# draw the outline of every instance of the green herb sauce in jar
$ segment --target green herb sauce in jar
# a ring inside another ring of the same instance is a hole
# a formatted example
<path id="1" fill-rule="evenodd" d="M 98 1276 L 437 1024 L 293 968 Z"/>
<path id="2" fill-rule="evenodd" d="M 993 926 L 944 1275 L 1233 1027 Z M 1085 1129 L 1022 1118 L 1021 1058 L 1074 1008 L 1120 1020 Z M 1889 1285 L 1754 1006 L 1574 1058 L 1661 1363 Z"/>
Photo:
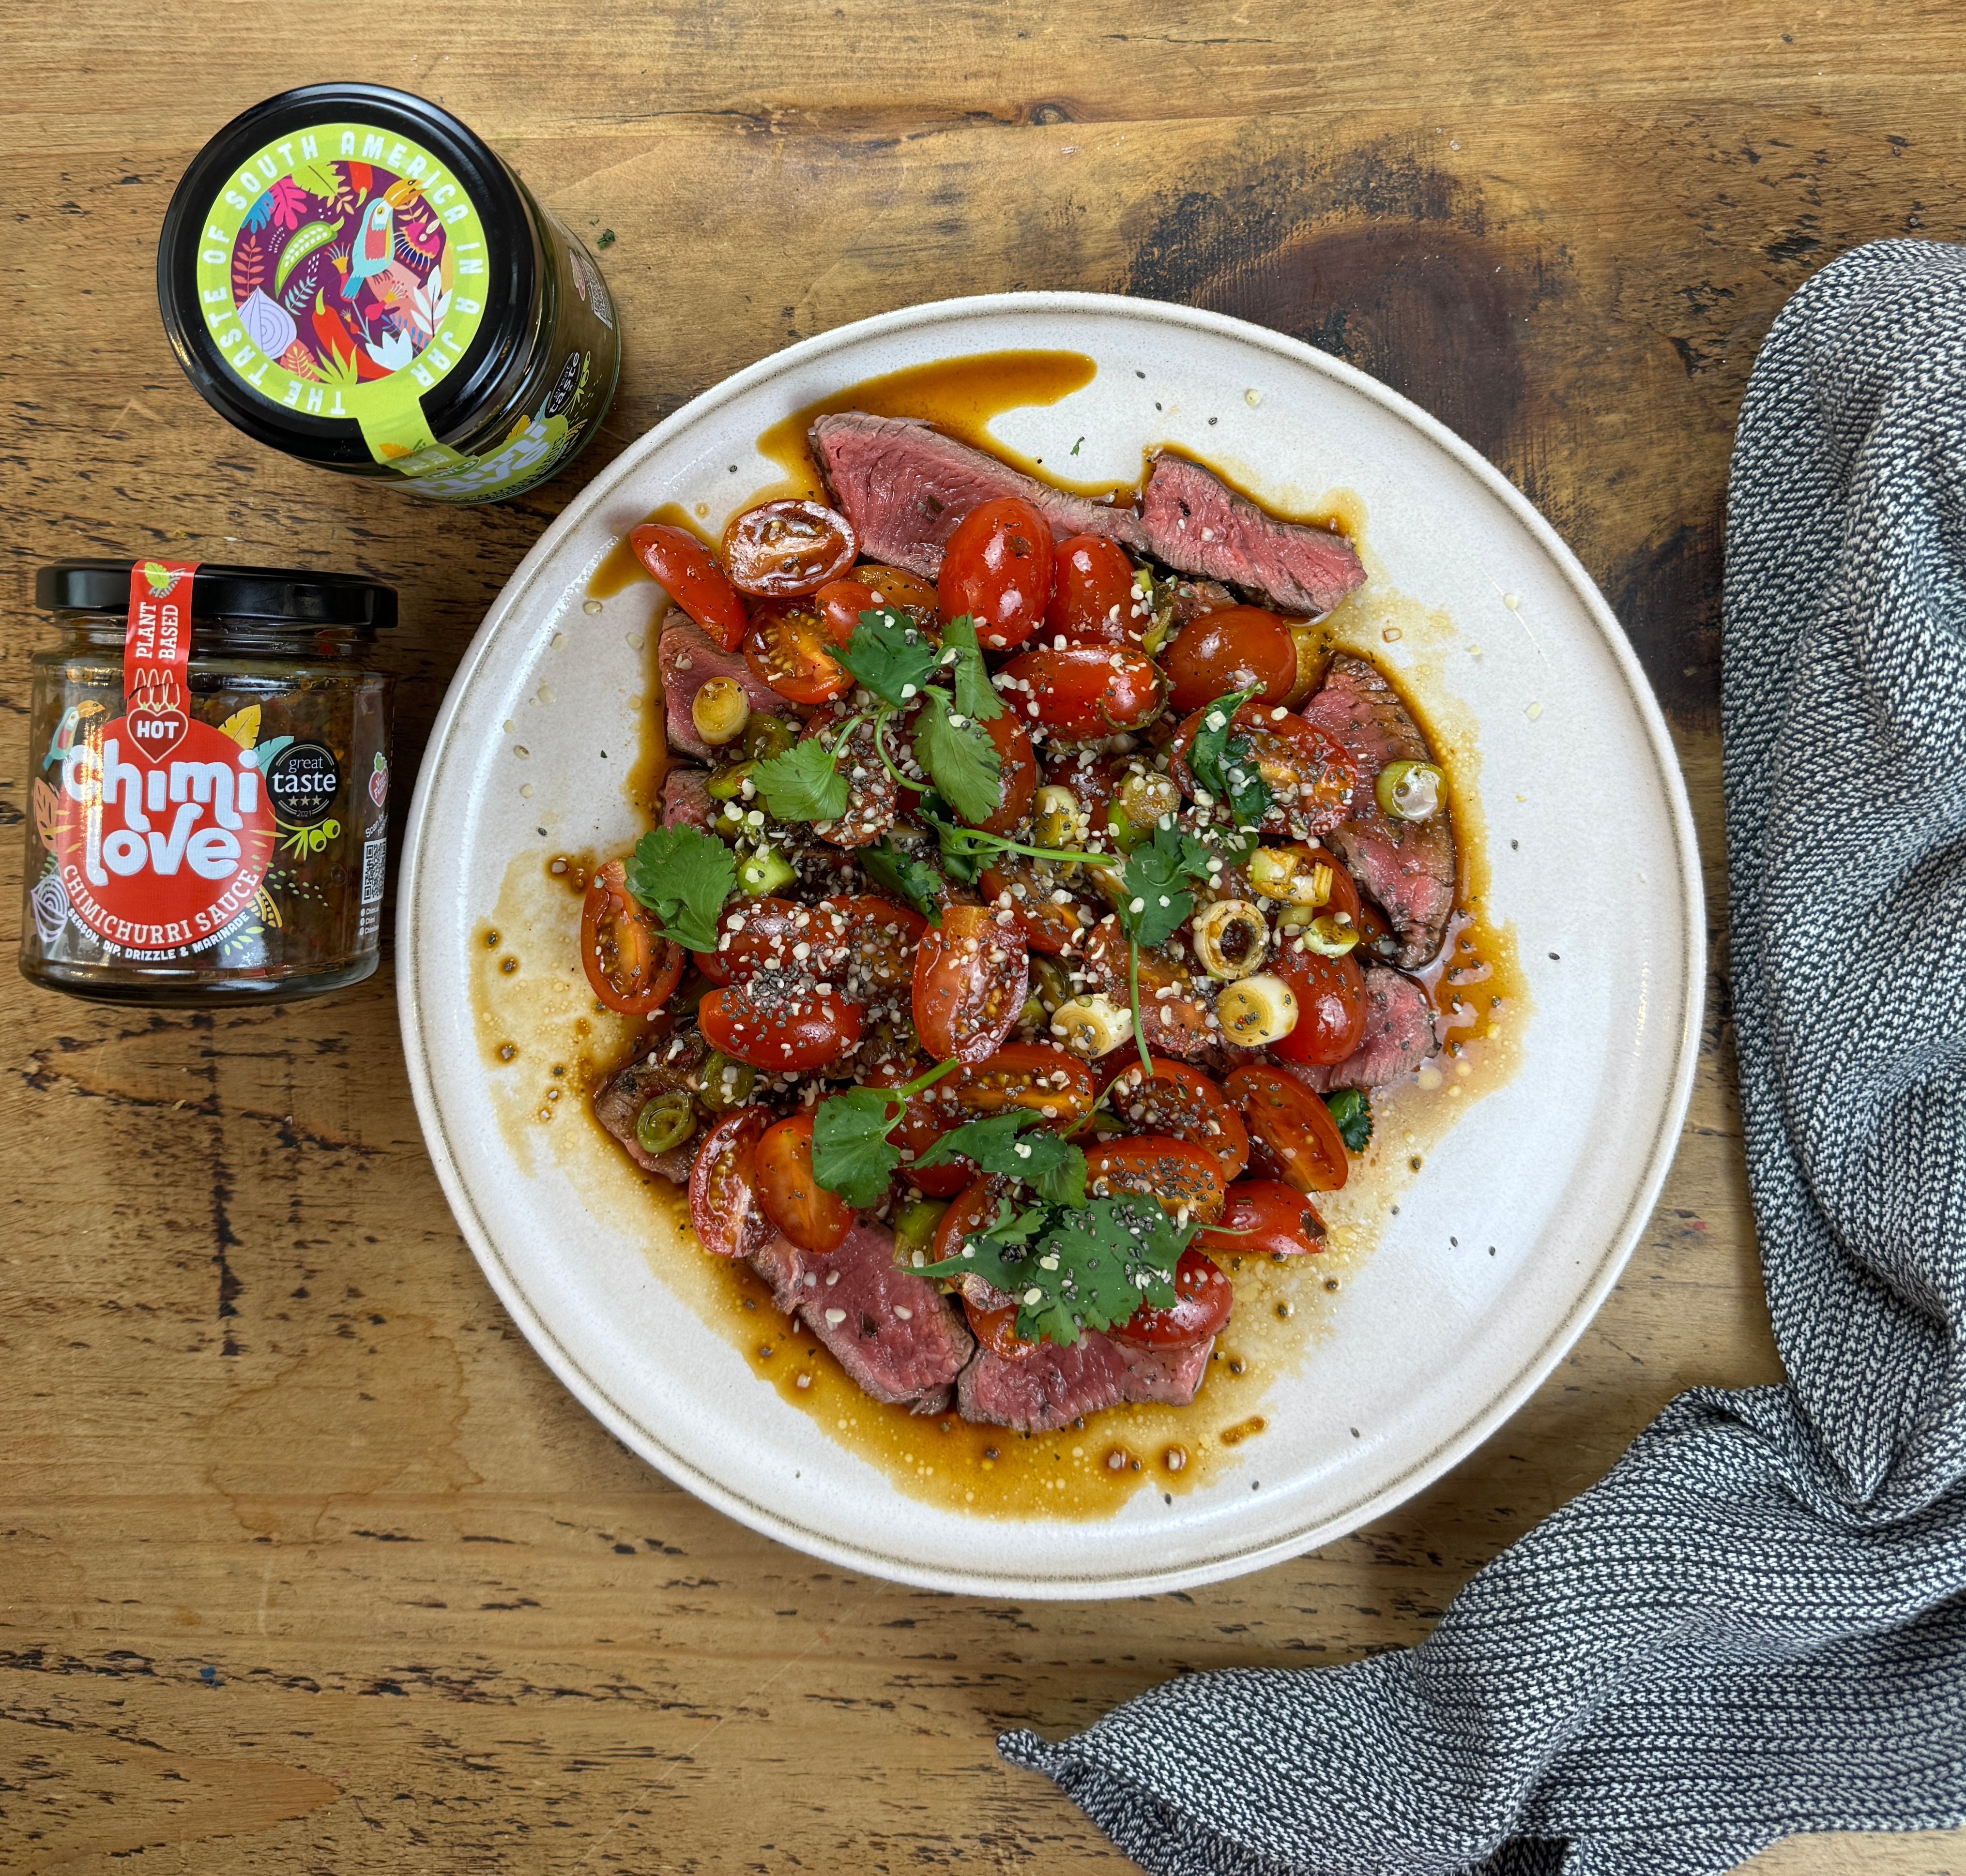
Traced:
<path id="1" fill-rule="evenodd" d="M 50 988 L 106 1001 L 183 1005 L 287 1000 L 340 989 L 369 977 L 378 965 L 388 813 L 392 676 L 369 667 L 376 632 L 396 623 L 394 590 L 350 576 L 160 562 L 69 561 L 39 570 L 36 603 L 56 616 L 61 641 L 32 657 L 27 846 L 20 965 L 30 980 Z"/>
<path id="2" fill-rule="evenodd" d="M 218 132 L 185 172 L 166 213 L 157 256 L 160 307 L 173 347 L 191 382 L 223 417 L 257 440 L 305 460 L 451 503 L 508 498 L 557 473 L 592 436 L 613 395 L 620 361 L 615 311 L 594 258 L 487 145 L 446 111 L 410 94 L 370 85 L 337 82 L 289 91 L 253 108 Z"/>

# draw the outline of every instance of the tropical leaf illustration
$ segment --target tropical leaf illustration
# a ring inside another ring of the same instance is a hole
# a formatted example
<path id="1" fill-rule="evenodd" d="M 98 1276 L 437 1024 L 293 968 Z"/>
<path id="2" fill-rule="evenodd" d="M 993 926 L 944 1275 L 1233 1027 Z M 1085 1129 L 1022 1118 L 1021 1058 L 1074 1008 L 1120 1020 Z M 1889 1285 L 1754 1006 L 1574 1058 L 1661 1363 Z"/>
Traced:
<path id="1" fill-rule="evenodd" d="M 299 228 L 310 209 L 305 191 L 289 178 L 283 176 L 276 179 L 269 189 L 272 201 L 272 219 L 277 227 L 290 230 Z"/>
<path id="2" fill-rule="evenodd" d="M 263 192 L 256 196 L 243 217 L 242 226 L 247 230 L 257 232 L 264 229 L 270 217 L 272 204 L 270 197 Z"/>
<path id="3" fill-rule="evenodd" d="M 330 346 L 325 348 L 317 360 L 317 375 L 325 384 L 344 390 L 353 390 L 362 380 L 354 352 L 343 353 Z"/>
<path id="4" fill-rule="evenodd" d="M 320 375 L 315 366 L 313 355 L 305 343 L 298 337 L 279 357 L 279 365 L 295 376 L 312 381 L 319 381 Z"/>
<path id="5" fill-rule="evenodd" d="M 311 254 L 332 241 L 342 229 L 340 221 L 317 220 L 309 224 L 294 233 L 282 250 L 276 275 L 275 291 L 279 291 L 295 268 Z"/>
<path id="6" fill-rule="evenodd" d="M 247 705 L 227 718 L 220 726 L 223 733 L 238 742 L 243 748 L 253 748 L 257 741 L 262 714 L 261 706 L 255 702 Z"/>
<path id="7" fill-rule="evenodd" d="M 258 746 L 259 767 L 263 773 L 280 753 L 295 739 L 289 735 L 270 738 Z"/>
<path id="8" fill-rule="evenodd" d="M 283 919 L 277 903 L 263 885 L 257 891 L 254 902 L 254 908 L 266 926 L 277 929 L 283 927 Z"/>
<path id="9" fill-rule="evenodd" d="M 334 189 L 324 193 L 327 208 L 334 213 L 344 216 L 356 208 L 367 191 L 355 182 L 355 172 L 366 169 L 366 166 L 347 162 L 329 166 L 336 173 Z"/>
<path id="10" fill-rule="evenodd" d="M 44 848 L 52 852 L 55 848 L 56 819 L 59 811 L 59 798 L 54 788 L 44 780 L 37 778 L 32 785 L 31 795 L 32 811 L 36 832 Z"/>
<path id="11" fill-rule="evenodd" d="M 325 199 L 331 195 L 339 182 L 332 164 L 314 160 L 305 160 L 295 165 L 292 172 L 293 182 L 301 188 Z"/>
<path id="12" fill-rule="evenodd" d="M 260 287 L 265 278 L 266 259 L 261 239 L 256 233 L 247 233 L 235 249 L 232 261 L 231 277 L 235 303 L 242 302 Z"/>
<path id="13" fill-rule="evenodd" d="M 142 568 L 146 582 L 152 592 L 160 596 L 169 594 L 179 576 L 158 562 L 147 560 Z"/>
<path id="14" fill-rule="evenodd" d="M 239 307 L 240 323 L 265 356 L 277 359 L 295 341 L 298 331 L 295 322 L 282 305 L 256 288 Z"/>

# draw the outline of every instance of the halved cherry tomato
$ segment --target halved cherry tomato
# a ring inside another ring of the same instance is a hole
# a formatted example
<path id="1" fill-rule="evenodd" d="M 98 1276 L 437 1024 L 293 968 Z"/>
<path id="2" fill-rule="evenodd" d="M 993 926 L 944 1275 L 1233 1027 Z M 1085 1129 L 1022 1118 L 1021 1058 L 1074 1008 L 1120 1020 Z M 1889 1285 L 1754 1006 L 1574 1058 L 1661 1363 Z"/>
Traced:
<path id="1" fill-rule="evenodd" d="M 1101 834 L 1108 829 L 1107 807 L 1126 770 L 1125 759 L 1104 755 L 1092 749 L 1047 744 L 1043 760 L 1044 779 L 1047 784 L 1063 786 L 1072 792 L 1091 835 Z"/>
<path id="2" fill-rule="evenodd" d="M 1220 1043 L 1220 1030 L 1209 1027 L 1212 1010 L 1192 974 L 1159 951 L 1143 951 L 1138 961 L 1138 980 L 1142 1020 L 1150 1051 L 1190 1060 L 1210 1054 Z M 1116 919 L 1109 915 L 1096 924 L 1085 941 L 1084 952 L 1087 988 L 1104 993 L 1115 1003 L 1123 1006 L 1129 999 L 1129 946 Z"/>
<path id="3" fill-rule="evenodd" d="M 852 1208 L 836 1194 L 818 1184 L 814 1175 L 812 1150 L 813 1121 L 811 1114 L 801 1114 L 773 1124 L 759 1138 L 756 1149 L 754 1177 L 758 1197 L 767 1218 L 791 1243 L 807 1251 L 823 1254 L 836 1250 L 852 1231 L 856 1219 Z"/>
<path id="4" fill-rule="evenodd" d="M 982 1062 L 962 1068 L 927 1092 L 932 1105 L 949 1114 L 948 1125 L 1016 1108 L 1036 1113 L 1046 1122 L 1062 1128 L 1090 1113 L 1095 1102 L 1095 1087 L 1091 1070 L 1082 1061 L 1052 1044 L 1008 1041 Z"/>
<path id="5" fill-rule="evenodd" d="M 1270 1054 L 1278 1060 L 1326 1066 L 1345 1060 L 1359 1047 L 1368 1014 L 1363 973 L 1352 954 L 1333 958 L 1300 947 L 1301 940 L 1281 944 L 1268 968 L 1290 984 L 1297 997 L 1298 1015 L 1296 1025 L 1287 1035 L 1268 1046 Z"/>
<path id="6" fill-rule="evenodd" d="M 698 1006 L 698 1027 L 706 1042 L 726 1056 L 772 1073 L 804 1072 L 827 1066 L 846 1052 L 859 1040 L 864 1019 L 862 1006 L 830 989 L 822 993 L 805 973 L 762 969 L 743 983 L 710 991 Z"/>
<path id="7" fill-rule="evenodd" d="M 841 918 L 824 916 L 826 907 L 810 908 L 782 897 L 762 896 L 734 903 L 719 916 L 719 944 L 714 952 L 691 954 L 699 969 L 714 985 L 726 986 L 743 982 L 761 969 L 809 970 L 820 981 L 847 963 L 847 922 Z"/>
<path id="8" fill-rule="evenodd" d="M 911 998 L 917 1035 L 922 1047 L 939 1060 L 953 1057 L 965 1063 L 980 1063 L 1001 1047 L 1027 999 L 1029 966 L 1026 939 L 1014 925 L 1000 925 L 987 908 L 959 904 L 947 908 L 941 928 L 928 931 L 916 955 Z"/>
<path id="9" fill-rule="evenodd" d="M 1283 1071 L 1264 1064 L 1249 1064 L 1234 1070 L 1224 1082 L 1224 1095 L 1242 1112 L 1252 1141 L 1252 1165 L 1259 1163 L 1253 1148 L 1259 1141 L 1268 1150 L 1278 1176 L 1299 1192 L 1313 1192 L 1342 1189 L 1349 1176 L 1349 1163 L 1343 1141 L 1323 1100 Z"/>
<path id="10" fill-rule="evenodd" d="M 755 1182 L 756 1145 L 771 1122 L 768 1112 L 754 1106 L 739 1109 L 717 1123 L 704 1138 L 692 1163 L 688 1187 L 691 1222 L 704 1249 L 716 1256 L 733 1258 L 752 1255 L 770 1241 L 775 1231 L 759 1202 Z"/>
<path id="11" fill-rule="evenodd" d="M 1090 915 L 1067 893 L 1062 903 L 1052 895 L 1062 890 L 1048 864 L 1006 855 L 998 864 L 982 868 L 979 885 L 995 911 L 1009 910 L 1033 951 L 1050 955 L 1059 955 L 1075 948 L 1092 922 Z"/>
<path id="12" fill-rule="evenodd" d="M 954 1118 L 933 1105 L 930 1089 L 910 1097 L 888 1138 L 903 1155 L 899 1172 L 917 1190 L 931 1198 L 949 1198 L 963 1191 L 979 1175 L 974 1163 L 960 1157 L 927 1169 L 919 1169 L 914 1163 L 956 1123 Z M 910 1056 L 887 1057 L 869 1067 L 860 1076 L 863 1086 L 894 1089 L 920 1076 L 927 1065 Z"/>
<path id="13" fill-rule="evenodd" d="M 996 1222 L 1002 1203 L 1010 1197 L 1015 1182 L 1000 1175 L 985 1174 L 975 1177 L 952 1202 L 937 1225 L 932 1244 L 930 1261 L 946 1262 L 959 1257 L 965 1238 L 982 1233 Z M 972 1287 L 965 1277 L 965 1289 Z"/>
<path id="14" fill-rule="evenodd" d="M 818 738 L 838 757 L 840 770 L 849 778 L 849 806 L 844 816 L 836 822 L 815 822 L 813 831 L 832 845 L 848 848 L 872 844 L 894 825 L 898 806 L 898 787 L 875 748 L 876 726 L 870 718 L 857 720 L 843 741 L 839 736 L 839 719 L 823 716 L 807 726 L 805 738 Z"/>
<path id="15" fill-rule="evenodd" d="M 939 598 L 935 586 L 917 574 L 895 567 L 863 566 L 820 588 L 814 597 L 833 642 L 843 646 L 849 643 L 862 613 L 885 607 L 900 613 L 904 622 L 933 636 L 939 636 Z"/>
<path id="16" fill-rule="evenodd" d="M 1305 838 L 1323 833 L 1345 818 L 1357 785 L 1357 772 L 1351 756 L 1336 741 L 1296 713 L 1252 701 L 1239 710 L 1233 720 L 1233 736 L 1246 742 L 1259 772 L 1270 787 L 1272 803 L 1260 824 L 1261 829 Z M 1206 705 L 1184 720 L 1170 746 L 1171 767 L 1181 786 L 1191 797 L 1198 792 L 1186 757 L 1204 722 Z"/>
<path id="17" fill-rule="evenodd" d="M 1028 1359 L 1041 1346 L 1037 1341 L 1025 1341 L 1015 1333 L 1020 1306 L 1015 1301 L 994 1308 L 981 1308 L 965 1295 L 962 1299 L 965 1315 L 977 1340 L 993 1355 L 1006 1360 L 1019 1361 Z"/>
<path id="18" fill-rule="evenodd" d="M 630 531 L 630 546 L 651 575 L 724 651 L 735 651 L 741 644 L 749 623 L 748 613 L 736 588 L 703 545 L 685 529 L 661 523 L 645 523 Z"/>
<path id="19" fill-rule="evenodd" d="M 809 499 L 770 501 L 737 516 L 727 526 L 723 541 L 724 555 L 731 581 L 740 590 L 762 597 L 785 597 L 812 594 L 850 568 L 858 553 L 858 539 L 850 521 L 836 510 Z"/>
<path id="20" fill-rule="evenodd" d="M 1228 1189 L 1223 1213 L 1217 1227 L 1200 1233 L 1193 1242 L 1196 1247 L 1220 1254 L 1283 1257 L 1313 1254 L 1326 1249 L 1326 1224 L 1307 1195 L 1281 1182 L 1253 1179 L 1238 1181 Z"/>
<path id="21" fill-rule="evenodd" d="M 759 680 L 792 703 L 810 706 L 829 701 L 852 689 L 852 675 L 830 654 L 830 636 L 823 616 L 810 603 L 796 600 L 774 600 L 759 607 L 743 644 L 746 663 Z"/>
<path id="22" fill-rule="evenodd" d="M 1223 696 L 1260 685 L 1261 693 L 1253 703 L 1281 704 L 1295 684 L 1298 671 L 1296 643 L 1284 620 L 1278 614 L 1252 607 L 1237 606 L 1205 614 L 1184 629 L 1164 655 L 1172 706 L 1183 713 L 1194 711 Z"/>
<path id="23" fill-rule="evenodd" d="M 1054 590 L 1045 619 L 1046 630 L 1078 642 L 1139 645 L 1152 616 L 1134 586 L 1134 564 L 1117 544 L 1101 536 L 1075 536 L 1056 545 Z"/>
<path id="24" fill-rule="evenodd" d="M 1180 1257 L 1174 1279 L 1177 1301 L 1168 1308 L 1141 1307 L 1127 1322 L 1108 1331 L 1114 1340 L 1132 1346 L 1168 1350 L 1193 1348 L 1208 1341 L 1226 1324 L 1233 1308 L 1233 1288 L 1227 1277 L 1213 1261 L 1191 1245 Z"/>
<path id="25" fill-rule="evenodd" d="M 997 751 L 1000 764 L 999 806 L 988 817 L 972 824 L 984 831 L 1007 835 L 1023 822 L 1035 793 L 1039 770 L 1027 730 L 1008 707 L 1004 713 L 980 725 Z"/>
<path id="26" fill-rule="evenodd" d="M 828 897 L 814 909 L 823 931 L 839 948 L 840 955 L 852 980 L 879 988 L 892 988 L 911 983 L 916 953 L 929 925 L 920 913 L 874 894 Z"/>
<path id="27" fill-rule="evenodd" d="M 1160 668 L 1143 652 L 1130 646 L 1075 642 L 1061 648 L 1047 645 L 1026 652 L 1006 666 L 1003 676 L 1015 687 L 1010 699 L 1014 706 L 1042 722 L 1058 737 L 1071 741 L 1086 741 L 1139 728 L 1159 712 L 1166 693 Z"/>
<path id="28" fill-rule="evenodd" d="M 1114 1112 L 1122 1120 L 1148 1134 L 1167 1134 L 1204 1147 L 1216 1157 L 1223 1181 L 1235 1180 L 1248 1163 L 1249 1143 L 1242 1121 L 1212 1080 L 1204 1073 L 1179 1061 L 1155 1056 L 1150 1076 L 1135 1060 L 1115 1077 L 1110 1089 Z"/>
<path id="29" fill-rule="evenodd" d="M 1168 1134 L 1143 1134 L 1103 1140 L 1085 1147 L 1088 1195 L 1097 1198 L 1130 1192 L 1155 1199 L 1169 1214 L 1184 1212 L 1189 1219 L 1213 1220 L 1222 1208 L 1225 1186 L 1221 1163 L 1212 1148 Z"/>
<path id="30" fill-rule="evenodd" d="M 1021 497 L 1009 497 L 985 502 L 965 516 L 948 542 L 938 581 L 939 601 L 944 619 L 972 616 L 981 644 L 988 649 L 1009 648 L 1023 644 L 1042 623 L 1051 597 L 1054 560 L 1053 539 L 1049 524 L 1035 506 Z"/>
<path id="31" fill-rule="evenodd" d="M 656 921 L 626 890 L 624 863 L 617 858 L 595 870 L 583 900 L 580 941 L 582 965 L 593 993 L 608 1008 L 627 1015 L 646 1015 L 659 1009 L 676 988 L 688 954 L 682 948 L 660 935 Z"/>

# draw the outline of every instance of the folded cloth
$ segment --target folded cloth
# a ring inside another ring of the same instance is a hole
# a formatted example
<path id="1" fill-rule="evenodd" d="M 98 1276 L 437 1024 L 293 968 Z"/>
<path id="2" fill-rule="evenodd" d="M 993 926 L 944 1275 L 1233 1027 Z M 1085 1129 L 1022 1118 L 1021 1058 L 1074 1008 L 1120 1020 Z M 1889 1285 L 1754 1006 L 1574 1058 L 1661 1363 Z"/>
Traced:
<path id="1" fill-rule="evenodd" d="M 1855 250 L 1817 273 L 1782 311 L 1752 373 L 1732 464 L 1725 594 L 1723 714 L 1735 1015 L 1748 1165 L 1769 1305 L 1788 1381 L 1774 1388 L 1697 1390 L 1674 1401 L 1609 1475 L 1477 1575 L 1420 1647 L 1330 1669 L 1202 1673 L 1157 1688 L 1059 1746 L 1019 1731 L 998 1741 L 1007 1759 L 1053 1778 L 1132 1858 L 1157 1874 L 1707 1876 L 1794 1832 L 1927 1829 L 1966 1822 L 1966 249 L 1894 240 Z"/>

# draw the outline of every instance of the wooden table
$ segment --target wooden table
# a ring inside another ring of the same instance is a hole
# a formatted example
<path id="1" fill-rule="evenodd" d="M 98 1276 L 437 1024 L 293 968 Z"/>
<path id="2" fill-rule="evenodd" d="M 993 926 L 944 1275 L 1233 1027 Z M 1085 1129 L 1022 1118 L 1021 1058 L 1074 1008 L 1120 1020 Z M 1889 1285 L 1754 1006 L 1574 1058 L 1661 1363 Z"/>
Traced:
<path id="1" fill-rule="evenodd" d="M 338 1000 L 259 1013 L 143 1015 L 6 987 L 0 1445 L 0 1867 L 224 1871 L 1118 1870 L 1123 1862 L 1051 1786 L 998 1765 L 991 1736 L 1010 1721 L 1062 1733 L 1178 1668 L 1334 1661 L 1418 1639 L 1475 1569 L 1597 1475 L 1679 1389 L 1777 1376 L 1755 1267 L 1729 1047 L 1716 710 L 1723 486 L 1732 424 L 1756 346 L 1783 298 L 1833 253 L 1879 236 L 1959 230 L 1966 19 L 1949 5 L 1371 0 L 1322 16 L 1285 0 L 1062 10 L 1027 0 L 882 8 L 522 0 L 389 12 L 262 4 L 11 9 L 0 23 L 5 499 L 4 819 L 22 822 L 31 570 L 57 555 L 118 552 L 362 568 L 402 588 L 403 752 L 413 759 L 462 646 L 514 564 L 586 475 L 685 398 L 788 340 L 927 297 L 1039 285 L 1118 290 L 1226 308 L 1329 347 L 1409 393 L 1494 457 L 1568 536 L 1626 624 L 1672 719 L 1702 826 L 1716 964 L 1700 1077 L 1671 1181 L 1620 1287 L 1558 1375 L 1490 1445 L 1396 1514 L 1323 1551 L 1218 1588 L 1114 1605 L 1020 1605 L 915 1593 L 815 1565 L 721 1518 L 630 1458 L 566 1395 L 504 1318 L 452 1223 L 425 1158 L 399 1059 L 391 971 Z M 398 83 L 446 102 L 597 245 L 625 317 L 629 362 L 603 438 L 571 475 L 511 505 L 446 513 L 294 465 L 229 430 L 181 379 L 157 323 L 151 269 L 159 218 L 184 164 L 221 121 L 282 85 L 337 76 Z M 1773 1873 L 1966 1870 L 1957 1837 L 1791 1843 L 1757 1865 Z M 12 941 L 18 833 L 0 891 Z"/>

